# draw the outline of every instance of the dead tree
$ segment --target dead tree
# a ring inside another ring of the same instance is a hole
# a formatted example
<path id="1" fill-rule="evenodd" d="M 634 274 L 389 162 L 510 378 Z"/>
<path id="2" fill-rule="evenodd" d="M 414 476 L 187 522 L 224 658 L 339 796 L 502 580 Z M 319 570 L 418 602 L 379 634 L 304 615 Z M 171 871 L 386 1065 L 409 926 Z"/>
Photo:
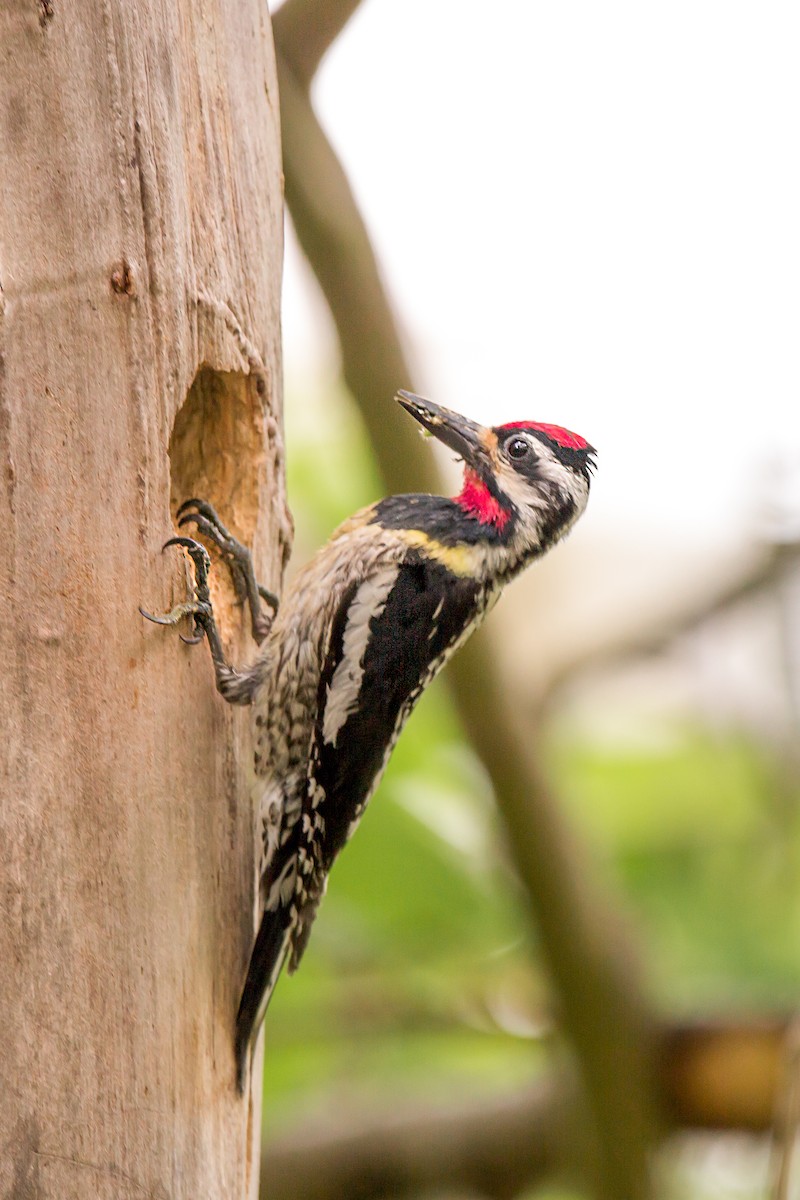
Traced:
<path id="1" fill-rule="evenodd" d="M 258 1102 L 235 1092 L 231 1028 L 253 929 L 254 825 L 243 785 L 245 716 L 216 697 L 207 653 L 140 619 L 137 606 L 164 611 L 186 594 L 185 568 L 180 551 L 159 555 L 181 499 L 201 494 L 219 505 L 240 537 L 254 541 L 261 576 L 277 588 L 290 541 L 283 486 L 279 328 L 282 210 L 277 93 L 269 17 L 264 0 L 207 0 L 167 5 L 150 0 L 8 0 L 0 12 L 0 592 L 2 596 L 0 718 L 0 1192 L 3 1196 L 119 1199 L 255 1197 L 258 1184 Z M 243 622 L 231 591 L 216 594 L 230 653 L 244 655 Z"/>

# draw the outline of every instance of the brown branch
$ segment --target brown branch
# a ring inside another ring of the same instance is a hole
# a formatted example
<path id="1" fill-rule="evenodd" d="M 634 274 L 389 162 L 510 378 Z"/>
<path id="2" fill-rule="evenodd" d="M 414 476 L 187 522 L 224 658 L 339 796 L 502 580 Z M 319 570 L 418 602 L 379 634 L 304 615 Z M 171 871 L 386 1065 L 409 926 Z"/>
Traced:
<path id="1" fill-rule="evenodd" d="M 642 1200 L 649 1193 L 647 1157 L 657 1129 L 653 1098 L 650 1023 L 628 938 L 603 895 L 539 771 L 530 732 L 511 709 L 485 644 L 476 637 L 462 654 L 450 679 L 457 705 L 475 747 L 488 768 L 507 829 L 510 848 L 531 903 L 546 959 L 560 995 L 564 1028 L 576 1048 L 598 1136 L 597 1193 L 611 1200 Z M 389 398 L 398 386 L 410 386 L 411 378 L 392 311 L 384 290 L 369 237 L 342 168 L 313 111 L 306 91 L 281 57 L 281 31 L 277 31 L 286 195 L 299 240 L 324 291 L 340 338 L 345 380 L 359 405 L 373 441 L 379 465 L 390 491 L 441 490 L 431 460 L 420 453 L 420 443 Z"/>
<path id="2" fill-rule="evenodd" d="M 274 38 L 285 62 L 292 70 L 299 84 L 307 90 L 324 55 L 359 5 L 361 0 L 286 0 L 272 18 Z"/>
<path id="3" fill-rule="evenodd" d="M 602 644 L 579 652 L 574 658 L 564 660 L 550 678 L 541 701 L 542 706 L 551 704 L 567 684 L 578 675 L 619 663 L 625 660 L 660 654 L 666 650 L 680 637 L 692 633 L 704 624 L 775 587 L 800 560 L 800 547 L 794 544 L 768 546 L 759 561 L 748 570 L 702 600 L 693 599 L 687 606 L 656 621 L 649 627 L 637 632 L 618 633 Z"/>
<path id="4" fill-rule="evenodd" d="M 340 341 L 344 380 L 360 406 L 381 470 L 391 485 L 399 491 L 436 490 L 438 481 L 431 458 L 420 453 L 421 443 L 401 409 L 390 401 L 398 387 L 411 387 L 412 372 L 403 351 L 394 316 L 384 288 L 370 240 L 341 164 L 316 118 L 307 94 L 282 59 L 278 38 L 278 58 L 286 199 L 300 243 L 313 269 L 330 308 Z"/>
<path id="5" fill-rule="evenodd" d="M 473 745 L 489 772 L 505 823 L 509 850 L 526 890 L 548 969 L 559 996 L 560 1022 L 578 1054 L 598 1136 L 600 1194 L 615 1199 L 647 1196 L 647 1154 L 657 1135 L 651 1019 L 628 931 L 593 874 L 592 865 L 571 831 L 539 765 L 536 730 L 523 724 L 494 668 L 486 639 L 472 639 L 450 666 L 454 700 Z"/>
<path id="6" fill-rule="evenodd" d="M 532 1181 L 549 1176 L 564 1159 L 564 1107 L 554 1087 L 545 1086 L 463 1108 L 406 1112 L 381 1121 L 368 1118 L 344 1129 L 313 1132 L 304 1127 L 301 1132 L 266 1146 L 262 1152 L 262 1194 L 273 1200 L 369 1200 L 443 1189 L 464 1189 L 492 1200 L 510 1200 Z"/>
<path id="7" fill-rule="evenodd" d="M 797 1156 L 798 1138 L 800 1131 L 800 1027 L 796 1021 L 788 1034 L 781 1092 L 776 1108 L 776 1117 L 772 1151 L 772 1200 L 788 1200 L 793 1191 L 792 1184 L 796 1174 L 794 1168 Z"/>
<path id="8" fill-rule="evenodd" d="M 553 1174 L 575 1168 L 575 1157 L 585 1151 L 574 1139 L 575 1089 L 551 1080 L 531 1089 L 461 1108 L 416 1110 L 377 1120 L 374 1116 L 337 1128 L 307 1130 L 266 1144 L 262 1154 L 263 1193 L 273 1200 L 368 1200 L 443 1189 L 463 1190 L 495 1200 L 507 1200 Z M 674 1026 L 660 1035 L 659 1082 L 671 1128 L 769 1131 L 778 1099 L 789 1021 L 777 1019 Z"/>

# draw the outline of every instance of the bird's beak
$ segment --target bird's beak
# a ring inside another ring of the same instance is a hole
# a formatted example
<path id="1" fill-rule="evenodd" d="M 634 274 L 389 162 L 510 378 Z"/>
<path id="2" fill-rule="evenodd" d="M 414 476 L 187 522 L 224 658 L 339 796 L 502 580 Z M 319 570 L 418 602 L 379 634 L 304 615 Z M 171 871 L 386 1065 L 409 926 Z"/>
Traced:
<path id="1" fill-rule="evenodd" d="M 486 461 L 487 454 L 484 439 L 486 431 L 482 426 L 457 413 L 404 390 L 396 392 L 396 399 L 427 431 L 463 459 L 466 465 L 477 471 Z"/>

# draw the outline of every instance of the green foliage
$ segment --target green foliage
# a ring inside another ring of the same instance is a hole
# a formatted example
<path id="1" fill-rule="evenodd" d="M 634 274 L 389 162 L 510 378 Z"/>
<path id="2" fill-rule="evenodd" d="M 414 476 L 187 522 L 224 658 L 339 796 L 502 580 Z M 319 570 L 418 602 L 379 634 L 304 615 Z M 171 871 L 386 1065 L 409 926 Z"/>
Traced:
<path id="1" fill-rule="evenodd" d="M 665 1002 L 689 1010 L 740 1009 L 793 1003 L 800 983 L 800 900 L 792 883 L 797 873 L 798 840 L 796 827 L 779 821 L 769 796 L 774 792 L 774 772 L 752 745 L 740 737 L 716 738 L 692 729 L 674 732 L 668 748 L 649 752 L 576 746 L 567 736 L 552 757 L 552 767 L 564 797 L 595 846 L 603 848 L 634 907 L 650 953 L 650 964 Z"/>

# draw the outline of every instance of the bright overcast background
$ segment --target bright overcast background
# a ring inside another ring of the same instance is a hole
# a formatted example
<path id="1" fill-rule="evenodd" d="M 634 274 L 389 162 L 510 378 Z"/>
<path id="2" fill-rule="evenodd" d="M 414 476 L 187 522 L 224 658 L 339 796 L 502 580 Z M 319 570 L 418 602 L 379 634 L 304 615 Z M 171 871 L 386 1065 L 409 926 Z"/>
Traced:
<path id="1" fill-rule="evenodd" d="M 432 398 L 490 422 L 526 418 L 557 422 L 584 434 L 599 450 L 599 468 L 589 513 L 573 538 L 579 542 L 613 533 L 616 542 L 677 555 L 676 562 L 721 561 L 765 531 L 765 515 L 798 491 L 793 465 L 800 459 L 800 153 L 800 7 L 792 3 L 645 3 L 495 0 L 492 4 L 443 0 L 366 0 L 323 64 L 313 96 L 319 114 L 343 161 L 372 234 L 422 388 Z M 287 397 L 332 366 L 334 339 L 292 237 L 287 244 L 285 303 Z"/>

